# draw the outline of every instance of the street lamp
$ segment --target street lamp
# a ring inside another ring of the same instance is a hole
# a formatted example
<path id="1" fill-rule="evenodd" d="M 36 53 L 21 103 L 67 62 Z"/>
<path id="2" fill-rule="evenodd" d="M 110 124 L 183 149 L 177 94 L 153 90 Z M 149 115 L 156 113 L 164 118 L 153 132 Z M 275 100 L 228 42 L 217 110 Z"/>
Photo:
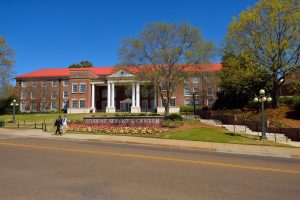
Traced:
<path id="1" fill-rule="evenodd" d="M 11 102 L 11 104 L 9 105 L 13 106 L 13 122 L 15 125 L 15 107 L 19 105 L 15 99 Z"/>
<path id="2" fill-rule="evenodd" d="M 271 102 L 272 100 L 272 98 L 270 96 L 268 97 L 265 96 L 265 90 L 261 89 L 259 92 L 259 97 L 255 97 L 254 100 L 254 102 L 261 102 L 261 114 L 262 130 L 262 135 L 261 139 L 267 139 L 266 135 L 265 118 L 264 103 L 267 102 Z"/>

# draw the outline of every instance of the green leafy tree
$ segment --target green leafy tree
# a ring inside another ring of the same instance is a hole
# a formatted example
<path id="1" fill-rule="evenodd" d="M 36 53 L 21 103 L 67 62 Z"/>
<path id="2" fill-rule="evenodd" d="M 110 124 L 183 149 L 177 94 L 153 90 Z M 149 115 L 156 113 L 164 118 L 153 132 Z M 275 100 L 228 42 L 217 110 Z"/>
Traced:
<path id="1" fill-rule="evenodd" d="M 172 95 L 178 86 L 183 80 L 187 72 L 197 67 L 196 63 L 208 62 L 214 53 L 214 44 L 211 42 L 207 42 L 202 39 L 199 29 L 191 27 L 188 23 L 176 23 L 172 24 L 160 23 L 150 23 L 139 35 L 136 39 L 131 38 L 123 40 L 119 53 L 121 64 L 135 66 L 140 66 L 137 71 L 138 78 L 142 80 L 149 80 L 157 87 L 159 96 L 164 100 L 165 115 L 169 115 L 170 102 Z"/>
<path id="2" fill-rule="evenodd" d="M 73 64 L 68 67 L 69 68 L 89 68 L 93 67 L 93 64 L 91 62 L 87 61 L 82 61 L 78 64 Z"/>
<path id="3" fill-rule="evenodd" d="M 273 100 L 273 107 L 276 108 L 279 106 L 279 88 L 282 83 L 280 80 L 295 73 L 299 69 L 300 63 L 300 4 L 299 0 L 261 0 L 254 6 L 242 12 L 237 21 L 235 17 L 229 27 L 228 33 L 226 37 L 226 41 L 225 52 L 238 56 L 244 54 L 252 57 L 255 64 L 264 73 L 268 76 L 265 81 L 271 83 L 271 93 Z"/>
<path id="4" fill-rule="evenodd" d="M 236 56 L 230 53 L 225 53 L 222 59 L 223 68 L 220 73 L 220 83 L 221 91 L 218 95 L 218 99 L 213 107 L 218 108 L 241 108 L 247 105 L 248 101 L 253 99 L 255 93 L 258 88 L 269 88 L 271 86 L 265 85 L 265 81 L 268 76 L 262 69 L 256 66 L 254 59 L 250 57 L 246 54 L 242 54 L 238 56 Z"/>
<path id="5" fill-rule="evenodd" d="M 13 77 L 14 73 L 13 68 L 14 59 L 14 55 L 15 55 L 13 50 L 7 43 L 4 37 L 2 36 L 0 36 L 0 98 L 5 97 L 7 94 L 11 89 L 10 81 Z"/>

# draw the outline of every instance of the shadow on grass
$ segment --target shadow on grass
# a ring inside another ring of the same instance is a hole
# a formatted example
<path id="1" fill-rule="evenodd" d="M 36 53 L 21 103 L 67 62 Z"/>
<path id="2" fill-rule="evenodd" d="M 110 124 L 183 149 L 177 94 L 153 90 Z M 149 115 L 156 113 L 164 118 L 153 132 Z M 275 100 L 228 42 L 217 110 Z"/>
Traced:
<path id="1" fill-rule="evenodd" d="M 246 135 L 242 134 L 244 135 L 241 134 L 229 132 L 228 132 L 224 134 L 226 134 L 226 135 L 234 137 L 240 137 L 253 140 L 260 140 L 260 138 L 254 138 L 254 136 Z"/>

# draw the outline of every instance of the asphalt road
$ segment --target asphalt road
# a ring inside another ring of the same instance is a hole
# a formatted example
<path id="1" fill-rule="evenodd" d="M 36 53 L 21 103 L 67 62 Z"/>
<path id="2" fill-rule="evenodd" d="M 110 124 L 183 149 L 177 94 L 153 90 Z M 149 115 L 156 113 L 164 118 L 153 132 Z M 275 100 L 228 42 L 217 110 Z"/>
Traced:
<path id="1" fill-rule="evenodd" d="M 194 199 L 198 200 L 223 199 L 233 200 L 262 199 L 266 200 L 285 199 L 296 200 L 300 199 L 300 160 L 294 159 L 239 155 L 183 149 L 116 143 L 107 143 L 96 141 L 64 140 L 60 139 L 16 138 L 2 134 L 0 138 L 0 199 L 26 200 L 39 199 L 71 200 L 84 199 L 116 199 L 141 200 L 156 199 L 185 200 Z"/>

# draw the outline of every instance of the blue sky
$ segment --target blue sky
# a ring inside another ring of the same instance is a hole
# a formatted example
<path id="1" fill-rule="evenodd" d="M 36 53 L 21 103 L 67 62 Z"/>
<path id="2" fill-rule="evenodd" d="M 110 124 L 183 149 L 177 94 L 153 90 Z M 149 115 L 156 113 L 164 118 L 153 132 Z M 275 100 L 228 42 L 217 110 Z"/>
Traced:
<path id="1" fill-rule="evenodd" d="M 255 4 L 256 0 L 144 0 L 37 0 L 0 0 L 0 6 L 1 10 L 0 15 L 1 22 L 0 35 L 5 37 L 8 43 L 14 50 L 16 54 L 15 59 L 16 60 L 15 67 L 16 75 L 22 74 L 43 68 L 64 68 L 74 63 L 78 63 L 83 60 L 89 60 L 96 66 L 113 66 L 118 63 L 118 50 L 121 40 L 127 37 L 136 37 L 146 24 L 152 22 L 165 22 L 170 23 L 187 21 L 194 27 L 200 28 L 204 39 L 213 41 L 220 48 L 223 38 L 226 34 L 227 28 L 231 21 L 233 16 L 237 16 L 248 7 Z M 215 61 L 220 61 L 217 56 Z"/>

